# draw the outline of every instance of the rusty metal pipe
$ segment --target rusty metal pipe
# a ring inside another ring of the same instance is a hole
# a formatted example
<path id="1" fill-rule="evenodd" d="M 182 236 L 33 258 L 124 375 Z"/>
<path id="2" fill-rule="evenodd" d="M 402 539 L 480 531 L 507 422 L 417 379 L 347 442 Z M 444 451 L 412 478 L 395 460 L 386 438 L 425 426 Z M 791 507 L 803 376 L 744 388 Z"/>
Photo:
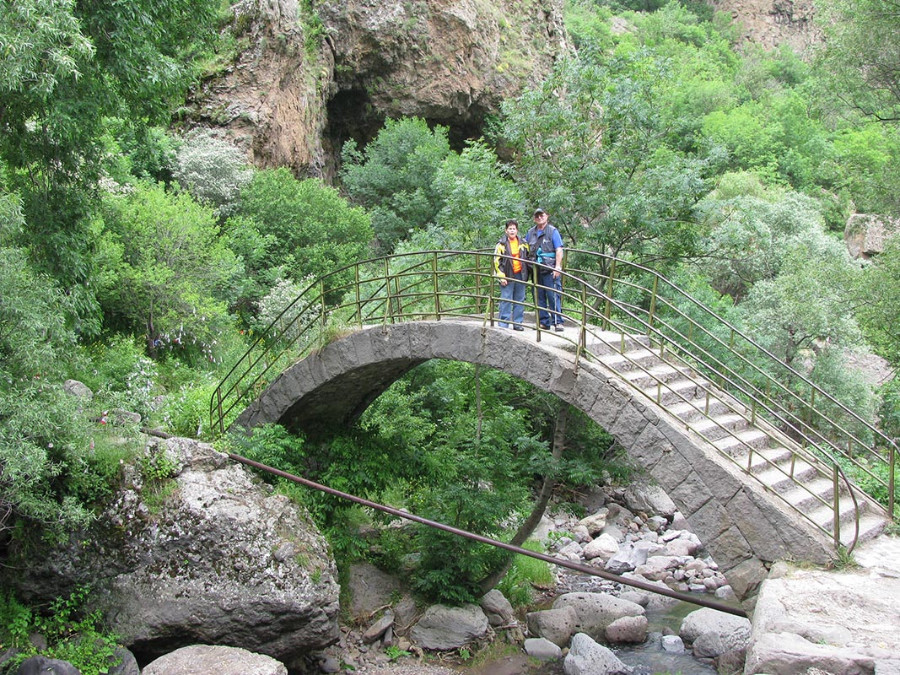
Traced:
<path id="1" fill-rule="evenodd" d="M 746 611 L 738 607 L 661 587 L 641 580 L 626 578 L 592 567 L 555 558 L 548 555 L 532 551 L 424 518 L 399 509 L 376 503 L 314 482 L 233 453 L 227 455 L 233 460 L 306 486 L 386 513 L 422 524 L 482 543 L 541 560 L 545 562 L 647 591 L 742 617 L 747 617 Z"/>

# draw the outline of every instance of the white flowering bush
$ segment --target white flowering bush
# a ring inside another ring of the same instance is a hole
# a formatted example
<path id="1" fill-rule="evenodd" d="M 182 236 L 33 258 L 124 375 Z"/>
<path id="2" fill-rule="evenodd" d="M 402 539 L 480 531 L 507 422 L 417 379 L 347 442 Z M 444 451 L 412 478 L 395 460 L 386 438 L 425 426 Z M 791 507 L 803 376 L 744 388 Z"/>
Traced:
<path id="1" fill-rule="evenodd" d="M 311 306 L 304 301 L 300 301 L 292 306 L 281 316 L 282 311 L 289 306 L 312 281 L 311 276 L 299 282 L 289 279 L 284 279 L 277 282 L 266 296 L 260 301 L 258 318 L 259 322 L 259 330 L 263 330 L 278 317 L 277 331 L 284 331 L 281 338 L 285 343 L 298 342 L 301 349 L 309 343 L 314 337 L 314 331 L 308 330 L 301 335 L 303 328 L 315 320 L 319 313 L 319 307 Z M 274 334 L 268 337 L 275 338 Z M 313 292 L 310 296 L 315 297 Z"/>
<path id="2" fill-rule="evenodd" d="M 248 166 L 244 153 L 226 140 L 217 137 L 207 130 L 194 130 L 185 137 L 177 154 L 173 175 L 180 185 L 191 193 L 195 199 L 215 208 L 220 219 L 226 217 L 234 211 L 242 188 L 251 180 L 254 171 Z"/>

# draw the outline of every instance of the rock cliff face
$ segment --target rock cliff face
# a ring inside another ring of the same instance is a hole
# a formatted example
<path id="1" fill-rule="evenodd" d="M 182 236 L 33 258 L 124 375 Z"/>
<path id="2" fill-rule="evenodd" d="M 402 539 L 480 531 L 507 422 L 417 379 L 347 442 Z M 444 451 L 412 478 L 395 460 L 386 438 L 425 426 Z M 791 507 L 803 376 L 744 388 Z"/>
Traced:
<path id="1" fill-rule="evenodd" d="M 206 82 L 195 94 L 188 123 L 218 128 L 246 151 L 249 159 L 259 167 L 290 166 L 298 176 L 333 178 L 344 141 L 353 138 L 363 145 L 374 137 L 387 117 L 416 116 L 449 128 L 451 143 L 460 148 L 466 139 L 481 135 L 486 117 L 498 111 L 501 102 L 544 78 L 556 60 L 570 51 L 562 18 L 562 0 L 322 0 L 310 3 L 293 0 L 243 0 L 234 5 L 231 29 L 237 41 L 237 58 L 229 68 Z M 769 48 L 785 42 L 800 52 L 817 39 L 812 22 L 813 0 L 709 0 L 717 10 L 729 13 L 742 30 L 745 41 Z"/>
<path id="2" fill-rule="evenodd" d="M 716 10 L 730 15 L 734 23 L 739 26 L 745 43 L 757 44 L 770 49 L 782 44 L 787 44 L 797 52 L 803 52 L 820 39 L 820 35 L 813 24 L 814 8 L 813 0 L 707 0 Z"/>
<path id="3" fill-rule="evenodd" d="M 343 142 L 352 137 L 363 143 L 373 138 L 387 117 L 415 116 L 449 127 L 451 140 L 460 146 L 466 138 L 480 135 L 486 115 L 497 112 L 502 99 L 516 95 L 530 84 L 539 81 L 568 48 L 562 21 L 561 0 L 327 0 L 316 4 L 314 17 L 296 0 L 246 0 L 234 6 L 233 30 L 243 48 L 235 64 L 197 91 L 191 115 L 195 123 L 221 128 L 244 148 L 257 167 L 290 166 L 297 174 L 331 177 Z"/>

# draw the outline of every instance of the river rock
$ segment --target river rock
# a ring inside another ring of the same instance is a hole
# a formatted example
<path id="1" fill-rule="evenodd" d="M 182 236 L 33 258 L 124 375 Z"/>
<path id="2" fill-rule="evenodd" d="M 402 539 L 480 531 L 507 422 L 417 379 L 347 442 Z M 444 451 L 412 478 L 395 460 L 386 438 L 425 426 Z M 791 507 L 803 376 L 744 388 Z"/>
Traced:
<path id="1" fill-rule="evenodd" d="M 53 659 L 38 655 L 29 658 L 21 663 L 18 669 L 14 671 L 14 675 L 81 675 L 80 671 L 73 665 L 67 661 L 57 659 Z"/>
<path id="2" fill-rule="evenodd" d="M 270 657 L 237 648 L 223 646 L 191 645 L 167 654 L 153 661 L 144 668 L 141 675 L 194 675 L 198 673 L 214 673 L 218 675 L 287 675 L 288 671 L 285 665 Z"/>
<path id="3" fill-rule="evenodd" d="M 564 660 L 564 671 L 566 675 L 615 675 L 631 673 L 632 669 L 617 658 L 612 651 L 596 642 L 589 636 L 583 633 L 577 633 L 572 639 L 569 652 Z"/>
<path id="4" fill-rule="evenodd" d="M 489 625 L 488 619 L 480 607 L 471 604 L 460 607 L 449 607 L 441 605 L 430 606 L 422 617 L 411 630 L 410 637 L 417 645 L 424 649 L 441 650 L 459 649 L 473 640 L 483 637 L 487 633 Z"/>
<path id="5" fill-rule="evenodd" d="M 665 518 L 673 517 L 677 509 L 673 501 L 660 486 L 638 483 L 634 483 L 627 488 L 624 494 L 625 505 L 633 511 L 656 515 Z"/>
<path id="6" fill-rule="evenodd" d="M 507 625 L 515 621 L 515 612 L 509 600 L 498 589 L 493 589 L 481 598 L 479 604 L 487 616 L 491 626 L 500 626 Z"/>
<path id="7" fill-rule="evenodd" d="M 749 644 L 750 639 L 751 623 L 749 619 L 730 614 L 709 608 L 703 608 L 690 613 L 683 619 L 679 632 L 680 637 L 687 643 L 699 644 L 700 652 L 716 652 L 710 653 L 696 654 L 700 656 L 717 656 L 726 652 L 745 647 Z"/>
<path id="8" fill-rule="evenodd" d="M 606 628 L 615 620 L 625 616 L 642 616 L 645 612 L 644 608 L 637 604 L 605 593 L 596 593 L 581 592 L 577 593 L 567 593 L 556 598 L 553 604 L 553 609 L 573 608 L 576 613 L 576 630 L 599 639 L 603 639 Z"/>
<path id="9" fill-rule="evenodd" d="M 562 654 L 561 648 L 556 644 L 542 637 L 540 638 L 529 638 L 524 641 L 524 650 L 528 656 L 543 661 L 554 661 L 560 658 Z"/>
<path id="10" fill-rule="evenodd" d="M 642 643 L 646 640 L 648 631 L 648 619 L 644 616 L 624 616 L 612 622 L 606 627 L 605 632 L 606 641 L 613 644 L 624 643 Z"/>
<path id="11" fill-rule="evenodd" d="M 391 603 L 392 598 L 404 593 L 404 587 L 397 577 L 384 572 L 371 564 L 363 562 L 350 565 L 347 584 L 349 600 L 348 607 L 351 617 L 357 620 L 365 621 L 376 611 Z"/>
<path id="12" fill-rule="evenodd" d="M 600 535 L 588 543 L 583 548 L 583 555 L 586 560 L 592 560 L 599 558 L 603 561 L 607 561 L 618 553 L 619 549 L 619 544 L 609 533 L 601 533 Z"/>
<path id="13" fill-rule="evenodd" d="M 526 623 L 530 634 L 536 636 L 544 638 L 563 648 L 569 641 L 575 631 L 578 617 L 574 607 L 568 606 L 555 609 L 543 610 L 526 613 Z"/>

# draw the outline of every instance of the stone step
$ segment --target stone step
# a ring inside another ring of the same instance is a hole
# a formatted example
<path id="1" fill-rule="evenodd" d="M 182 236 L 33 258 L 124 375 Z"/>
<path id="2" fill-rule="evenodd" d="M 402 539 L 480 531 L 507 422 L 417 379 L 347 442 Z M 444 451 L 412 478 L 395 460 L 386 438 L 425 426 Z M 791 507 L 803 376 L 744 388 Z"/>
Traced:
<path id="1" fill-rule="evenodd" d="M 820 506 L 806 515 L 809 519 L 823 529 L 829 532 L 833 532 L 833 509 L 829 506 Z M 856 517 L 856 509 L 851 498 L 847 497 L 841 499 L 839 512 L 840 516 L 842 535 L 843 540 L 843 531 L 846 524 L 851 526 Z M 853 536 L 853 532 L 848 532 L 849 539 Z"/>
<path id="2" fill-rule="evenodd" d="M 789 504 L 804 513 L 809 513 L 820 507 L 823 502 L 831 504 L 833 500 L 833 482 L 825 477 L 818 475 L 800 485 L 794 483 L 792 488 L 780 493 L 781 498 Z"/>
<path id="3" fill-rule="evenodd" d="M 725 438 L 726 436 L 749 429 L 749 422 L 741 415 L 729 412 L 727 413 L 721 413 L 707 417 L 703 417 L 690 423 L 690 428 L 701 435 L 708 440 L 714 441 Z"/>
<path id="4" fill-rule="evenodd" d="M 846 525 L 842 524 L 840 540 L 843 545 L 848 546 L 852 543 L 855 535 L 857 544 L 859 544 L 873 539 L 882 533 L 890 522 L 886 517 L 880 514 L 867 512 L 862 514 L 859 525 L 859 532 L 857 536 L 856 533 L 856 528 L 851 524 Z"/>
<path id="5" fill-rule="evenodd" d="M 674 415 L 683 421 L 688 422 L 709 416 L 714 416 L 727 413 L 730 409 L 724 402 L 716 398 L 710 397 L 708 403 L 702 390 L 700 395 L 690 400 L 676 402 L 665 406 L 668 412 Z"/>
<path id="6" fill-rule="evenodd" d="M 621 353 L 610 353 L 599 355 L 598 360 L 605 365 L 615 371 L 620 373 L 642 368 L 649 369 L 656 365 L 663 363 L 659 356 L 658 352 L 650 349 L 642 348 L 644 349 L 634 349 Z"/>
<path id="7" fill-rule="evenodd" d="M 639 369 L 630 370 L 620 373 L 620 377 L 631 383 L 638 388 L 642 390 L 652 386 L 654 387 L 660 382 L 667 383 L 673 380 L 685 377 L 690 371 L 689 367 L 685 366 L 676 367 L 664 362 L 662 362 L 645 370 Z"/>
<path id="8" fill-rule="evenodd" d="M 650 344 L 650 339 L 643 335 L 623 335 L 617 332 L 591 330 L 585 337 L 585 349 L 590 353 L 599 357 L 604 355 L 620 353 L 643 348 L 648 348 Z"/>
<path id="9" fill-rule="evenodd" d="M 823 477 L 820 471 L 814 466 L 800 458 L 793 459 L 793 466 L 789 457 L 774 464 L 767 463 L 755 471 L 751 467 L 751 473 L 763 484 L 775 493 L 783 494 L 794 488 L 798 483 L 805 484 L 812 482 L 818 477 Z"/>
<path id="10" fill-rule="evenodd" d="M 666 382 L 661 385 L 655 381 L 640 388 L 647 397 L 670 410 L 673 405 L 685 404 L 690 401 L 696 402 L 696 406 L 702 410 L 705 405 L 706 392 L 704 388 L 709 383 L 701 378 L 693 379 L 683 376 Z M 711 396 L 710 403 L 713 400 Z"/>
<path id="11" fill-rule="evenodd" d="M 748 448 L 761 449 L 767 446 L 769 442 L 769 436 L 763 431 L 754 427 L 752 427 L 734 434 L 726 436 L 717 440 L 713 441 L 713 445 L 720 450 L 734 457 L 745 455 L 749 452 Z"/>

